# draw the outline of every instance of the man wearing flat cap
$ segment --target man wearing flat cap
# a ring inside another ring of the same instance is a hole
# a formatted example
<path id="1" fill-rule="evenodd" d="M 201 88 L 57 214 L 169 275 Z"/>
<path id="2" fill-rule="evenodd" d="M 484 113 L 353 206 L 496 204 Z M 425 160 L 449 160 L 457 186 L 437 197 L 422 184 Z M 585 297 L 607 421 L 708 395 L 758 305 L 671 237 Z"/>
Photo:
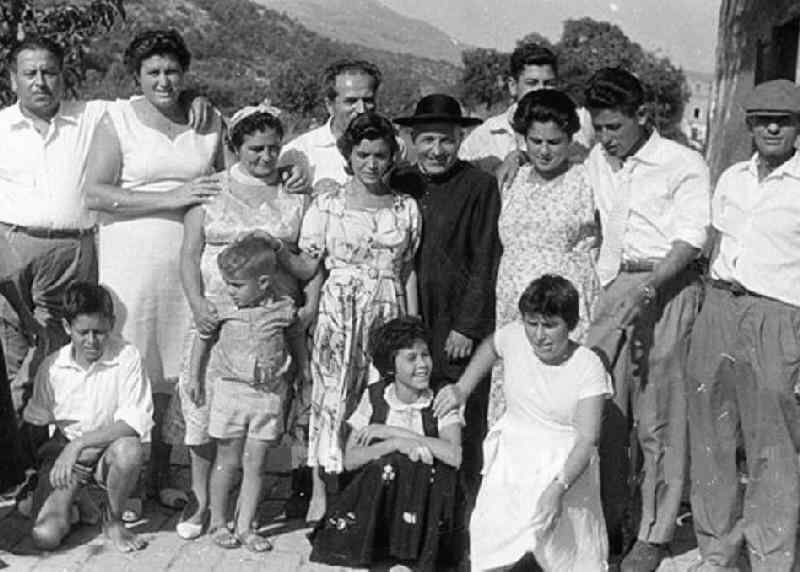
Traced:
<path id="1" fill-rule="evenodd" d="M 689 405 L 693 518 L 702 560 L 694 570 L 703 571 L 739 570 L 741 554 L 748 554 L 752 571 L 795 570 L 797 526 L 800 513 L 800 469 L 797 462 L 800 445 L 800 407 L 795 396 L 800 382 L 800 158 L 794 145 L 800 130 L 800 89 L 789 80 L 775 80 L 757 85 L 745 102 L 746 118 L 756 151 L 751 159 L 729 167 L 719 179 L 712 201 L 712 224 L 716 232 L 706 296 L 693 333 L 689 361 Z M 744 451 L 748 477 L 743 485 L 737 469 Z"/>
<path id="2" fill-rule="evenodd" d="M 415 194 L 423 215 L 423 233 L 417 260 L 421 316 L 431 332 L 433 365 L 432 384 L 436 390 L 444 384 L 457 382 L 478 343 L 494 330 L 496 275 L 501 249 L 497 226 L 501 202 L 495 178 L 457 157 L 465 128 L 481 123 L 479 119 L 463 116 L 459 102 L 446 94 L 432 94 L 418 101 L 414 115 L 395 119 L 396 124 L 410 128 L 416 164 L 397 173 L 391 183 L 394 188 Z M 473 497 L 477 491 L 482 460 L 482 440 L 485 435 L 489 387 L 488 378 L 470 397 L 466 403 L 462 470 L 467 493 Z"/>

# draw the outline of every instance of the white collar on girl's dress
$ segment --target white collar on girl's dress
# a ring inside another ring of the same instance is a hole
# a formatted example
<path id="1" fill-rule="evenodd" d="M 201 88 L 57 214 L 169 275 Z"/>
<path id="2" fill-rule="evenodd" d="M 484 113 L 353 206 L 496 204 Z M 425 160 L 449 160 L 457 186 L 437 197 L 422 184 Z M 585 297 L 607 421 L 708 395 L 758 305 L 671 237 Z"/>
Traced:
<path id="1" fill-rule="evenodd" d="M 432 389 L 425 389 L 414 403 L 407 403 L 399 399 L 396 393 L 396 387 L 394 382 L 387 385 L 384 391 L 384 398 L 390 409 L 395 411 L 418 410 L 424 409 L 430 405 L 434 397 Z"/>
<path id="2" fill-rule="evenodd" d="M 263 180 L 253 176 L 246 171 L 239 161 L 232 166 L 230 168 L 230 175 L 232 179 L 239 183 L 252 186 L 257 186 L 270 187 Z M 281 185 L 279 182 L 279 188 Z"/>

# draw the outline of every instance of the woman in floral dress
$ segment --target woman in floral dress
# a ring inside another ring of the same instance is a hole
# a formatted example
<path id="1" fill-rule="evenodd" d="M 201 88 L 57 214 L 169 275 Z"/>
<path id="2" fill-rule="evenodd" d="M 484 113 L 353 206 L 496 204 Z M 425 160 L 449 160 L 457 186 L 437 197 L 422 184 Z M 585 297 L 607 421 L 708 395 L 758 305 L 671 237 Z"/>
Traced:
<path id="1" fill-rule="evenodd" d="M 570 163 L 569 150 L 573 135 L 579 128 L 579 120 L 574 103 L 567 95 L 556 90 L 547 89 L 531 92 L 521 99 L 513 119 L 513 128 L 524 137 L 531 162 L 520 168 L 511 184 L 502 189 L 502 208 L 498 224 L 503 250 L 497 280 L 496 325 L 498 329 L 518 318 L 517 301 L 527 285 L 533 280 L 545 274 L 557 274 L 566 277 L 579 290 L 580 320 L 570 336 L 577 342 L 583 342 L 591 317 L 592 307 L 599 291 L 594 265 L 594 252 L 597 245 L 597 231 L 592 194 L 583 165 Z M 503 395 L 503 370 L 501 362 L 493 368 L 488 418 L 490 428 L 506 409 Z"/>
<path id="2" fill-rule="evenodd" d="M 337 474 L 343 471 L 343 423 L 358 402 L 367 382 L 369 363 L 367 346 L 370 330 L 393 318 L 407 314 L 417 315 L 416 275 L 413 270 L 413 260 L 419 241 L 421 219 L 415 200 L 410 196 L 393 192 L 385 183 L 385 176 L 391 167 L 397 150 L 394 130 L 388 119 L 372 112 L 355 117 L 337 143 L 353 176 L 343 185 L 331 183 L 313 202 L 304 219 L 299 244 L 301 254 L 297 257 L 281 247 L 278 258 L 298 277 L 310 277 L 323 260 L 327 274 L 320 299 L 312 353 L 312 401 L 308 455 L 308 465 L 314 469 L 314 485 L 307 521 L 317 521 L 325 513 L 325 487 L 320 473 Z"/>

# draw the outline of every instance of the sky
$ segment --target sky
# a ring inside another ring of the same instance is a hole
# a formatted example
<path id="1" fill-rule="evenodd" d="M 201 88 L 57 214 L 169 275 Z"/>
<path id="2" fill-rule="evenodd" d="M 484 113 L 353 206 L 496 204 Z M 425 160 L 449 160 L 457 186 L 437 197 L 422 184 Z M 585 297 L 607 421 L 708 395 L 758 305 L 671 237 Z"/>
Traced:
<path id="1" fill-rule="evenodd" d="M 425 20 L 462 42 L 478 46 L 495 48 L 507 51 L 512 49 L 517 39 L 530 32 L 538 32 L 555 41 L 560 37 L 563 20 L 586 16 L 615 23 L 632 39 L 647 49 L 669 57 L 675 63 L 687 70 L 702 72 L 713 72 L 717 27 L 717 18 L 721 0 L 438 0 L 379 0 L 401 14 Z"/>

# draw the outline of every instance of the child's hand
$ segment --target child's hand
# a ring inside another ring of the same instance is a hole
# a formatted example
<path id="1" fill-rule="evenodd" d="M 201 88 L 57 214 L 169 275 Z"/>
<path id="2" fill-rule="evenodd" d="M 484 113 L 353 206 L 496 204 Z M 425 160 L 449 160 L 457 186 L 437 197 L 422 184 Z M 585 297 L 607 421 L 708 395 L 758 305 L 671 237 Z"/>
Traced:
<path id="1" fill-rule="evenodd" d="M 422 462 L 429 465 L 433 464 L 434 460 L 433 455 L 431 451 L 426 445 L 420 445 L 411 450 L 410 454 L 408 455 L 410 460 L 414 462 Z"/>
<path id="2" fill-rule="evenodd" d="M 216 306 L 207 299 L 203 299 L 202 303 L 193 309 L 194 318 L 196 327 L 199 333 L 206 336 L 212 335 L 217 329 L 219 318 Z"/>
<path id="3" fill-rule="evenodd" d="M 398 436 L 386 425 L 378 424 L 371 424 L 364 427 L 357 432 L 355 436 L 355 442 L 357 446 L 368 446 L 374 439 L 383 440 Z"/>
<path id="4" fill-rule="evenodd" d="M 190 399 L 195 405 L 199 407 L 205 404 L 205 392 L 203 386 L 198 379 L 193 379 L 188 382 L 187 387 L 187 393 Z"/>
<path id="5" fill-rule="evenodd" d="M 297 314 L 297 319 L 303 332 L 307 331 L 316 317 L 317 311 L 316 305 L 307 304 L 298 309 Z"/>

